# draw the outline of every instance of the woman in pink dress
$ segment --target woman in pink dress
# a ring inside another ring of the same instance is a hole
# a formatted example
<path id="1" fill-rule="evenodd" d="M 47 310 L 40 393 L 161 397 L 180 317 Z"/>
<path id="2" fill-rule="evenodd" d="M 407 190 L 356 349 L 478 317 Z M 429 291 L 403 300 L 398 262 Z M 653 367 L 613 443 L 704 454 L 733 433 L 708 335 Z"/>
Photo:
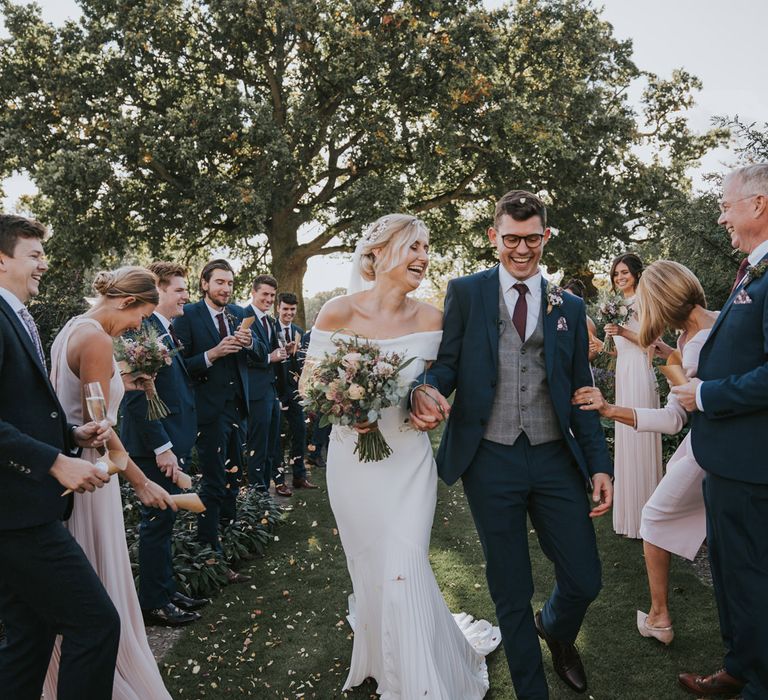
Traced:
<path id="1" fill-rule="evenodd" d="M 643 509 L 640 530 L 642 537 L 652 605 L 648 613 L 637 611 L 637 627 L 642 636 L 655 638 L 668 645 L 674 635 L 668 604 L 668 587 L 671 553 L 693 560 L 706 535 L 705 512 L 702 489 L 703 472 L 694 459 L 689 433 L 669 461 L 665 475 Z M 650 347 L 666 328 L 682 331 L 677 342 L 684 371 L 689 378 L 696 375 L 699 354 L 717 317 L 717 313 L 707 310 L 704 292 L 697 278 L 685 267 L 675 262 L 660 260 L 647 267 L 639 284 L 637 293 L 640 312 L 638 339 L 641 345 Z M 607 403 L 598 389 L 584 386 L 574 394 L 573 403 L 581 406 L 581 410 L 598 410 L 602 416 L 640 432 L 675 434 L 687 423 L 687 413 L 671 393 L 664 409 L 632 408 Z"/>
<path id="2" fill-rule="evenodd" d="M 617 424 L 615 430 L 613 524 L 615 533 L 631 538 L 640 538 L 640 521 L 642 508 L 662 478 L 661 435 L 653 433 L 638 434 L 628 426 Z M 616 403 L 625 407 L 659 409 L 659 400 L 656 379 L 647 353 L 638 340 L 639 322 L 636 312 L 624 325 L 608 324 L 604 328 L 606 336 L 613 336 L 617 354 L 615 384 Z M 611 279 L 614 291 L 622 292 L 629 307 L 636 309 L 635 293 L 643 271 L 642 261 L 634 253 L 627 253 L 615 258 L 611 270 Z"/>
<path id="3" fill-rule="evenodd" d="M 113 356 L 113 339 L 130 329 L 138 329 L 143 319 L 152 313 L 158 301 L 155 275 L 140 267 L 125 267 L 114 271 L 97 273 L 93 286 L 99 297 L 95 305 L 85 314 L 71 319 L 58 334 L 51 349 L 51 380 L 70 423 L 82 424 L 85 415 L 83 387 L 87 383 L 100 382 L 106 403 L 108 420 L 114 425 L 124 392 L 124 382 Z M 169 698 L 147 640 L 128 555 L 122 511 L 119 480 L 115 477 L 97 493 L 76 494 L 73 513 L 67 525 L 89 559 L 120 615 L 121 633 L 113 692 L 115 700 L 164 700 Z M 131 484 L 143 504 L 158 508 L 175 507 L 164 489 L 147 479 L 138 467 L 130 460 L 123 475 Z M 56 697 L 56 682 L 60 655 L 58 643 L 52 657 L 44 689 L 44 699 L 50 700 Z M 107 445 L 110 450 L 124 450 L 117 435 L 113 432 Z M 99 456 L 96 450 L 84 450 L 82 458 L 96 462 Z"/>

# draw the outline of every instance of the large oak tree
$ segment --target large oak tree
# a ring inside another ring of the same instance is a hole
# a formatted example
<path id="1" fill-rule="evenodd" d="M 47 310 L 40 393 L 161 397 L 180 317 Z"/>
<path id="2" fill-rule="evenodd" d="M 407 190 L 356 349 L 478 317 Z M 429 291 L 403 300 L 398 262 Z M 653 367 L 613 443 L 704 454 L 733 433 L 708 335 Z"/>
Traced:
<path id="1" fill-rule="evenodd" d="M 548 264 L 584 274 L 587 264 L 653 217 L 659 203 L 690 187 L 684 172 L 713 142 L 718 134 L 693 135 L 684 116 L 699 82 L 680 70 L 666 80 L 641 72 L 632 62 L 630 42 L 620 42 L 592 4 L 575 0 L 525 0 L 492 12 L 476 0 L 179 0 L 81 0 L 82 18 L 57 29 L 43 21 L 38 9 L 0 0 L 9 36 L 0 45 L 0 177 L 19 169 L 30 173 L 40 192 L 29 206 L 53 227 L 52 256 L 72 263 L 67 273 L 128 255 L 196 257 L 221 249 L 242 260 L 247 274 L 270 267 L 285 289 L 300 290 L 309 258 L 348 249 L 365 223 L 388 211 L 407 210 L 429 218 L 437 250 L 471 260 L 483 259 L 482 235 L 494 198 L 513 186 L 549 190 L 554 224 L 564 232 L 550 245 Z M 635 80 L 646 81 L 642 115 L 634 112 L 626 93 Z"/>

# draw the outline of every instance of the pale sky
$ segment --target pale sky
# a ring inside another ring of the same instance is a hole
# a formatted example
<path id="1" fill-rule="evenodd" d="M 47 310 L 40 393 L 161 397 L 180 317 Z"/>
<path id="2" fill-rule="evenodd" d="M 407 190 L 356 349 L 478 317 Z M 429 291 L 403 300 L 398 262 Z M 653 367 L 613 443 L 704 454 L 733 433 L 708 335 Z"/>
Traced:
<path id="1" fill-rule="evenodd" d="M 697 106 L 688 114 L 692 127 L 699 132 L 708 129 L 713 115 L 739 116 L 746 122 L 768 123 L 768 91 L 765 77 L 764 32 L 768 22 L 768 3 L 763 0 L 731 0 L 727 3 L 717 0 L 605 0 L 594 4 L 604 6 L 604 17 L 613 24 L 617 38 L 633 40 L 635 64 L 666 79 L 675 68 L 683 68 L 701 79 L 704 87 L 697 97 Z M 345 284 L 348 278 L 349 256 L 329 256 L 310 260 L 304 292 L 308 296 Z M 79 15 L 79 8 L 73 0 L 39 0 L 45 19 L 56 24 Z M 700 169 L 692 173 L 695 184 L 701 182 L 701 173 L 724 171 L 734 162 L 733 152 L 720 149 L 705 158 Z M 7 197 L 2 203 L 3 211 L 13 212 L 19 195 L 35 190 L 33 184 L 23 175 L 5 182 Z M 500 6 L 499 0 L 485 0 L 488 6 Z"/>

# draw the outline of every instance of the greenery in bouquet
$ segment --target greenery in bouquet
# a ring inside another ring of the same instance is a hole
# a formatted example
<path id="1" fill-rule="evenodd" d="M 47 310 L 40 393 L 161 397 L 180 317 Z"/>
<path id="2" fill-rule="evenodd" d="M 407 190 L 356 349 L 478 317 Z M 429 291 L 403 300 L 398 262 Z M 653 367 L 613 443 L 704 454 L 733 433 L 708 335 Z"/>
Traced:
<path id="1" fill-rule="evenodd" d="M 597 307 L 597 311 L 599 319 L 604 325 L 608 324 L 621 325 L 626 324 L 633 316 L 634 310 L 631 304 L 629 304 L 623 295 L 609 292 L 604 292 L 601 296 Z M 603 351 L 608 352 L 614 349 L 615 344 L 612 336 L 606 334 Z"/>
<path id="2" fill-rule="evenodd" d="M 355 336 L 342 338 L 334 335 L 333 342 L 337 350 L 320 360 L 308 363 L 308 377 L 302 384 L 302 404 L 307 411 L 319 416 L 321 428 L 330 424 L 350 427 L 361 424 L 369 424 L 371 431 L 359 434 L 355 451 L 362 462 L 380 461 L 391 455 L 391 449 L 376 425 L 384 409 L 398 405 L 408 394 L 410 381 L 402 378 L 401 371 L 415 358 L 405 358 L 396 352 L 384 353 L 375 342 Z"/>
<path id="3" fill-rule="evenodd" d="M 148 404 L 147 419 L 154 420 L 165 418 L 168 414 L 168 408 L 157 394 L 152 377 L 163 367 L 171 364 L 173 356 L 177 353 L 179 349 L 171 349 L 163 342 L 162 337 L 154 327 L 146 324 L 139 330 L 114 339 L 114 355 L 120 368 L 121 374 L 145 374 L 151 377 L 143 382 Z"/>

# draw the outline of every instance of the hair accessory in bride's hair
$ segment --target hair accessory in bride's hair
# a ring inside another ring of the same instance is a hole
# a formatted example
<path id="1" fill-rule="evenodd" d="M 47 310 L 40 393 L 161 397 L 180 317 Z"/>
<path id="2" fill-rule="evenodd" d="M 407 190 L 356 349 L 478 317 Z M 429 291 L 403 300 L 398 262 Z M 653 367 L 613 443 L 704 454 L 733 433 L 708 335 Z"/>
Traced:
<path id="1" fill-rule="evenodd" d="M 384 216 L 367 227 L 364 231 L 361 238 L 367 244 L 372 244 L 376 242 L 386 230 L 390 222 L 390 216 Z"/>

